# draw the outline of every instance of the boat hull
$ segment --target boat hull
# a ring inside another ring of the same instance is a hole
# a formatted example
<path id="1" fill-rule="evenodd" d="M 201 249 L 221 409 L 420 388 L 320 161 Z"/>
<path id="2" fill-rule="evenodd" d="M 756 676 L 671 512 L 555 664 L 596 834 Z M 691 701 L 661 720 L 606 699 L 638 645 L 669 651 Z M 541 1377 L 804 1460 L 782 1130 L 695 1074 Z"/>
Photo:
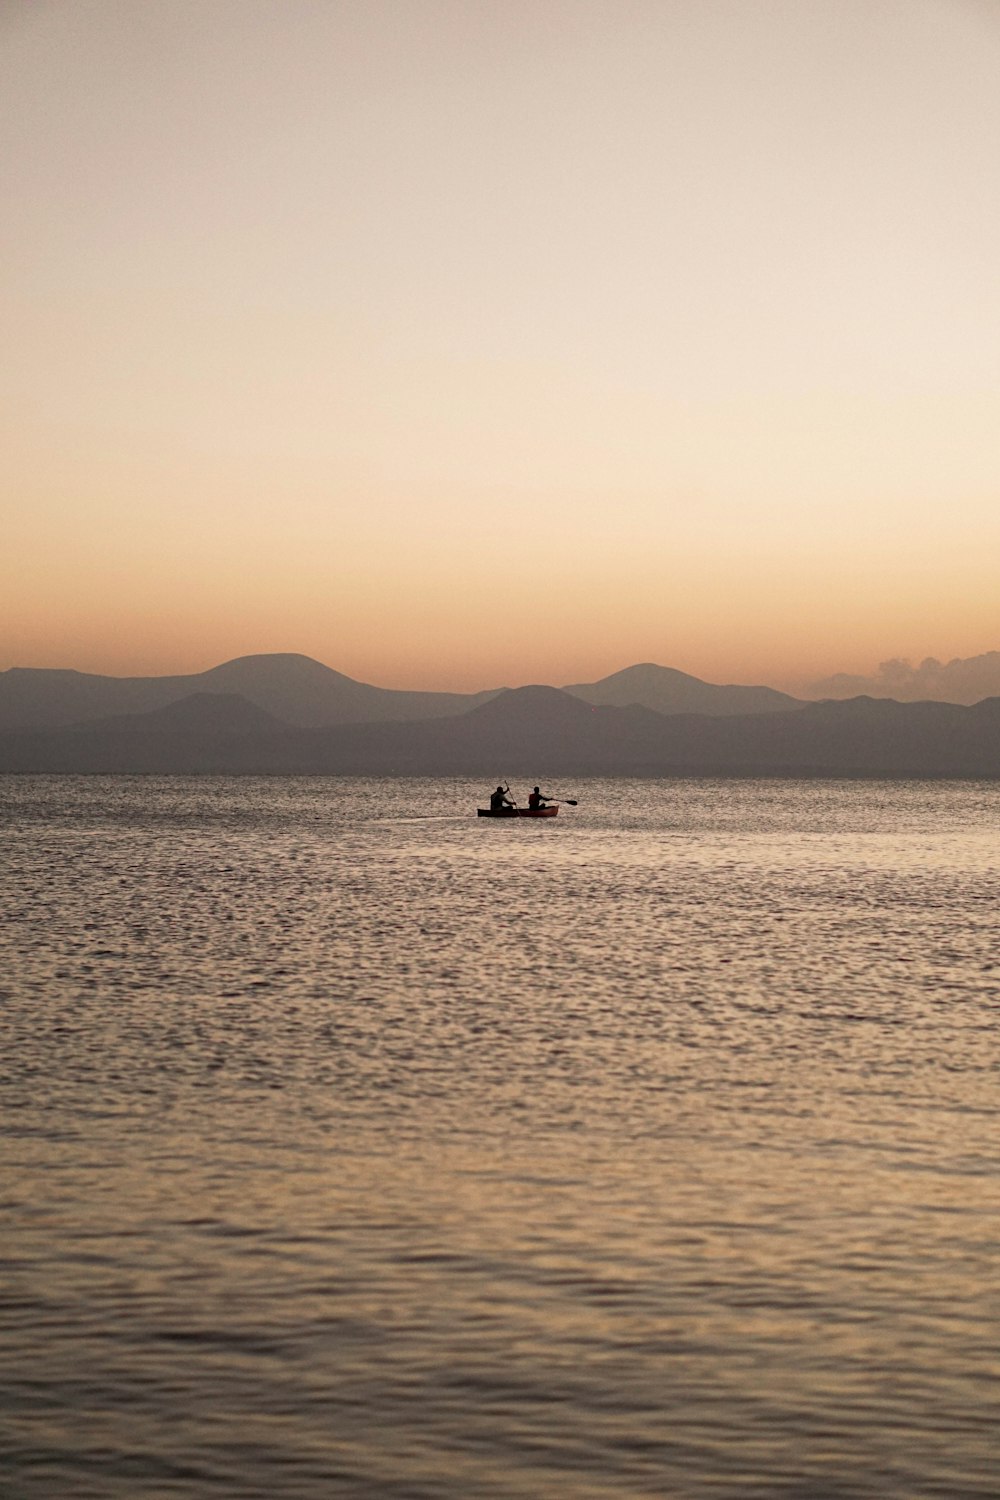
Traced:
<path id="1" fill-rule="evenodd" d="M 558 805 L 533 809 L 527 808 L 477 809 L 477 817 L 510 818 L 538 818 L 555 817 L 558 812 Z"/>

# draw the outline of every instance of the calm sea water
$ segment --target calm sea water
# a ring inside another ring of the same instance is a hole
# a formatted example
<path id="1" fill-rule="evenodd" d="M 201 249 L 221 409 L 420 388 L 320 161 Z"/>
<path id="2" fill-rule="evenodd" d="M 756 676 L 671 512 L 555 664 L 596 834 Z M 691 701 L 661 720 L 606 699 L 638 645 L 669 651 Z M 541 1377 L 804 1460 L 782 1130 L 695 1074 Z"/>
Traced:
<path id="1" fill-rule="evenodd" d="M 0 1410 L 1 1492 L 12 1500 L 254 1500 L 689 1497 L 995 1497 L 1000 1491 L 1000 942 L 1000 785 L 964 783 L 587 781 L 561 789 L 581 804 L 548 823 L 487 823 L 471 812 L 486 789 L 452 780 L 9 778 L 0 781 L 3 1170 Z"/>

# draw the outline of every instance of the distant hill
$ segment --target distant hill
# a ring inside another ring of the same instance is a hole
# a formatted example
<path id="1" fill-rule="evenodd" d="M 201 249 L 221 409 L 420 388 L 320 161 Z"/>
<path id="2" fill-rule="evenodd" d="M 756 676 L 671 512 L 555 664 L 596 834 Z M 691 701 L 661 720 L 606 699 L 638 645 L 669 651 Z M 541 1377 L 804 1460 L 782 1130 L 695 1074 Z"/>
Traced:
<path id="1" fill-rule="evenodd" d="M 490 691 L 473 694 L 408 692 L 374 687 L 354 680 L 301 654 L 272 654 L 240 657 L 198 674 L 176 676 L 120 678 L 62 670 L 14 668 L 0 674 L 0 730 L 64 726 L 120 714 L 144 713 L 198 693 L 236 693 L 287 723 L 307 728 L 350 723 L 421 719 L 457 714 L 491 697 Z"/>
<path id="2" fill-rule="evenodd" d="M 590 705 L 556 688 L 529 687 L 503 692 L 463 714 L 449 718 L 304 728 L 281 724 L 238 695 L 196 696 L 160 710 L 71 727 L 0 734 L 0 770 L 24 772 L 109 772 L 397 775 L 482 775 L 485 789 L 503 777 L 552 778 L 586 775 L 739 775 L 976 776 L 1000 778 L 1000 697 L 970 707 L 929 702 L 907 704 L 865 698 L 805 705 L 787 712 L 727 716 L 658 713 L 640 705 L 624 707 Z"/>
<path id="3" fill-rule="evenodd" d="M 595 682 L 570 685 L 563 690 L 594 705 L 626 707 L 635 703 L 663 714 L 698 713 L 716 716 L 787 711 L 797 706 L 799 701 L 786 694 L 766 686 L 713 685 L 678 670 L 644 662 L 627 668 Z"/>
<path id="4" fill-rule="evenodd" d="M 157 773 L 166 774 L 239 772 L 278 765 L 296 731 L 237 694 L 197 693 L 168 705 L 142 713 L 117 715 L 65 727 L 22 730 L 0 734 L 0 770 L 128 774 Z"/>
<path id="5" fill-rule="evenodd" d="M 196 693 L 163 707 L 143 713 L 117 715 L 72 726 L 67 732 L 76 736 L 90 735 L 96 737 L 117 734 L 182 735 L 194 733 L 237 735 L 255 735 L 281 733 L 290 727 L 237 693 Z"/>
<path id="6" fill-rule="evenodd" d="M 906 660 L 895 659 L 882 662 L 876 674 L 870 677 L 846 674 L 837 674 L 810 684 L 806 695 L 813 699 L 842 699 L 862 695 L 906 701 L 930 700 L 971 705 L 987 697 L 1000 695 L 1000 651 L 991 651 L 978 656 L 943 663 L 934 658 L 927 658 L 916 667 Z"/>

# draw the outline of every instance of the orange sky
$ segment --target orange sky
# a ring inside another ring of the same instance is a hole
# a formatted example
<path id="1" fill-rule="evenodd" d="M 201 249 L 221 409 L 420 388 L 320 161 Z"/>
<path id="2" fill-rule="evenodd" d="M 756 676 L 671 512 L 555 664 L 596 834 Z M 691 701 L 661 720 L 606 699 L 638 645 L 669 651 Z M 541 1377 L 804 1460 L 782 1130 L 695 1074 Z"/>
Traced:
<path id="1" fill-rule="evenodd" d="M 498 6 L 478 0 L 216 0 L 209 6 L 166 0 L 57 2 L 0 12 L 0 149 L 8 201 L 0 363 L 0 665 L 66 666 L 121 674 L 197 670 L 246 651 L 301 650 L 355 677 L 389 686 L 439 688 L 589 679 L 649 659 L 715 680 L 794 685 L 836 670 L 869 671 L 884 657 L 966 656 L 1000 647 L 996 578 L 1000 546 L 1000 7 L 984 0 L 554 0 Z"/>

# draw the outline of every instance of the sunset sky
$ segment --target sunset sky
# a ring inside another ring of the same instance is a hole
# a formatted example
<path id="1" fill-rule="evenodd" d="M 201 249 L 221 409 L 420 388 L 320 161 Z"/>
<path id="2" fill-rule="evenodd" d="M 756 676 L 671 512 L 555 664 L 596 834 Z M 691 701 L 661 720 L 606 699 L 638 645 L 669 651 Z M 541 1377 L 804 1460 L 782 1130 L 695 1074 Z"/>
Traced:
<path id="1" fill-rule="evenodd" d="M 1000 648 L 1000 10 L 993 0 L 287 0 L 5 0 L 0 10 L 0 161 L 4 198 L 0 420 L 0 666 L 61 666 L 120 674 L 195 671 L 250 651 L 299 651 L 380 686 L 459 689 L 591 679 L 646 659 L 716 680 L 793 686 L 835 670 L 871 671 L 882 657 L 965 656 Z"/>

